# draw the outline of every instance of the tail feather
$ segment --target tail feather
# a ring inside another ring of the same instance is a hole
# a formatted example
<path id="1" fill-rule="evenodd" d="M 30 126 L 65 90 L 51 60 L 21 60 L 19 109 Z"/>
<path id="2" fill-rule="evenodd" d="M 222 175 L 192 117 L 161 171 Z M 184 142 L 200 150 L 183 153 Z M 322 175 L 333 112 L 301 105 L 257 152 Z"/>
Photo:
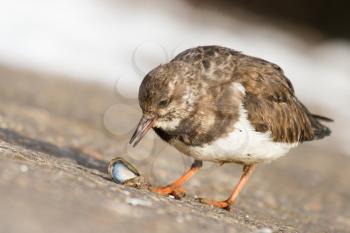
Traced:
<path id="1" fill-rule="evenodd" d="M 331 130 L 331 129 L 324 125 L 319 122 L 320 121 L 331 122 L 335 121 L 333 119 L 326 117 L 314 114 L 311 114 L 313 119 L 312 121 L 312 125 L 313 125 L 315 132 L 314 130 L 315 139 L 321 139 L 327 136 L 330 136 L 332 131 Z"/>
<path id="2" fill-rule="evenodd" d="M 317 128 L 315 131 L 315 138 L 317 139 L 321 139 L 327 136 L 330 136 L 332 132 L 330 129 L 330 128 L 327 127 L 322 125 L 324 127 L 320 128 Z"/>
<path id="3" fill-rule="evenodd" d="M 330 118 L 322 116 L 316 114 L 312 114 L 313 117 L 319 120 L 329 122 L 334 122 L 334 120 Z"/>

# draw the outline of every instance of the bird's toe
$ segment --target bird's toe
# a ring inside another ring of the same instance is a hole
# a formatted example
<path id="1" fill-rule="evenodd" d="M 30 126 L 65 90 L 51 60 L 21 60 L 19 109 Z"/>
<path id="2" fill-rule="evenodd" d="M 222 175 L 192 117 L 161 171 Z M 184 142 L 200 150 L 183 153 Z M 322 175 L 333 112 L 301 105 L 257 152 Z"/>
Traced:
<path id="1" fill-rule="evenodd" d="M 201 203 L 209 205 L 215 207 L 227 210 L 230 210 L 230 204 L 232 204 L 228 201 L 227 200 L 223 201 L 219 201 L 211 200 L 204 198 L 197 198 L 197 200 Z"/>
<path id="2" fill-rule="evenodd" d="M 185 189 L 181 187 L 177 187 L 175 188 L 171 186 L 166 186 L 164 187 L 158 187 L 151 189 L 151 191 L 159 194 L 164 196 L 173 195 L 176 199 L 180 199 L 183 198 L 186 194 L 186 193 Z"/>

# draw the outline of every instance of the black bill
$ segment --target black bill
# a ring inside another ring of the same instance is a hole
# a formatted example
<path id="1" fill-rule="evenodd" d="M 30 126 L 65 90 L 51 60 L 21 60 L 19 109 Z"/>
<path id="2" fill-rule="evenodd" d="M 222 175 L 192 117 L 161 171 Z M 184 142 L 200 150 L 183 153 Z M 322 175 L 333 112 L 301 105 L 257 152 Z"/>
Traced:
<path id="1" fill-rule="evenodd" d="M 138 125 L 129 142 L 131 144 L 132 144 L 134 148 L 141 140 L 148 131 L 149 129 L 153 127 L 153 123 L 155 118 L 144 116 L 143 116 L 140 121 Z"/>

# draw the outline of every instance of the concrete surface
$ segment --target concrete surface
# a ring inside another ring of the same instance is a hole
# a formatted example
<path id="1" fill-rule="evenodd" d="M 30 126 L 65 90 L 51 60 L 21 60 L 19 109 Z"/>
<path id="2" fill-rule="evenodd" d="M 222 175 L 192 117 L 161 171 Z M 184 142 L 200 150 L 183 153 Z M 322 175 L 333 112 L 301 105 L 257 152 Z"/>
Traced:
<path id="1" fill-rule="evenodd" d="M 120 135 L 112 134 L 104 122 L 106 110 L 122 101 L 112 90 L 95 84 L 67 80 L 33 72 L 0 67 L 0 232 L 8 233 L 17 232 L 132 232 L 252 232 L 256 233 L 283 232 L 350 232 L 350 190 L 349 186 L 350 168 L 350 157 L 337 152 L 336 145 L 324 147 L 322 141 L 314 143 L 306 143 L 286 156 L 270 164 L 260 165 L 241 195 L 237 203 L 229 212 L 200 204 L 193 197 L 198 196 L 212 198 L 225 198 L 238 179 L 241 169 L 240 165 L 228 164 L 221 166 L 206 164 L 203 170 L 186 185 L 188 196 L 183 200 L 161 197 L 146 190 L 139 190 L 115 184 L 108 177 L 106 167 L 107 161 L 117 155 L 123 156 L 138 167 L 139 171 L 156 184 L 165 184 L 178 177 L 191 162 L 189 158 L 184 157 L 158 140 L 145 141 L 136 152 L 126 146 L 131 132 Z M 112 120 L 133 126 L 138 117 L 137 106 L 133 100 L 123 100 L 130 107 L 117 112 Z M 148 155 L 142 158 L 144 150 Z M 150 142 L 154 144 L 150 151 Z"/>

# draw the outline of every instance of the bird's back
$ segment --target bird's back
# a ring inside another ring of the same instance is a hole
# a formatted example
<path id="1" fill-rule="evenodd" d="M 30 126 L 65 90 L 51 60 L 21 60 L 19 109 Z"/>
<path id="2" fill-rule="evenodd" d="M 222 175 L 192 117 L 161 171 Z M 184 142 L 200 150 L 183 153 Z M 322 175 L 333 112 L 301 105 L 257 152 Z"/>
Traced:
<path id="1" fill-rule="evenodd" d="M 245 94 L 242 100 L 242 105 L 247 112 L 248 119 L 258 133 L 271 132 L 272 139 L 276 142 L 295 143 L 323 138 L 331 133 L 330 129 L 322 124 L 320 121 L 331 121 L 331 119 L 310 113 L 306 107 L 296 98 L 293 86 L 280 67 L 272 63 L 259 58 L 245 55 L 237 51 L 227 48 L 216 46 L 204 46 L 186 50 L 175 57 L 173 61 L 179 61 L 188 63 L 196 67 L 201 70 L 201 82 L 204 82 L 214 87 L 218 85 L 227 86 L 233 83 L 237 83 L 243 86 Z"/>

